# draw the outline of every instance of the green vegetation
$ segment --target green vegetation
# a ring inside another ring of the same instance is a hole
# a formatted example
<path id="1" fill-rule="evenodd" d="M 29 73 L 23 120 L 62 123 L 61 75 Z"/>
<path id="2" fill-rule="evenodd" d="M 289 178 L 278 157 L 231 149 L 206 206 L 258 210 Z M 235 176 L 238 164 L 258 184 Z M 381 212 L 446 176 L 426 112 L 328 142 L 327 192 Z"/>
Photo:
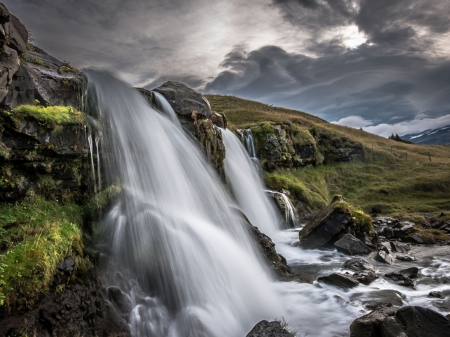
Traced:
<path id="1" fill-rule="evenodd" d="M 431 146 L 408 144 L 385 138 L 360 130 L 329 123 L 319 118 L 298 111 L 273 107 L 260 103 L 229 96 L 207 95 L 213 111 L 226 114 L 230 129 L 251 128 L 254 135 L 257 148 L 269 133 L 273 133 L 272 125 L 281 125 L 290 133 L 290 140 L 296 139 L 300 143 L 302 139 L 310 140 L 309 135 L 314 138 L 317 148 L 316 155 L 328 157 L 321 166 L 322 160 L 314 160 L 312 165 L 296 168 L 279 167 L 269 173 L 264 173 L 264 179 L 267 186 L 273 189 L 288 189 L 296 200 L 303 202 L 311 211 L 325 206 L 334 194 L 342 194 L 352 205 L 367 212 L 384 213 L 440 212 L 450 209 L 450 176 L 449 172 L 450 158 L 450 146 Z M 333 151 L 352 146 L 352 144 L 361 144 L 364 155 L 349 162 L 332 162 Z M 294 135 L 293 130 L 299 132 Z"/>
<path id="2" fill-rule="evenodd" d="M 15 117 L 19 117 L 30 116 L 47 123 L 60 124 L 83 124 L 85 121 L 84 114 L 81 112 L 70 106 L 50 106 L 46 107 L 35 105 L 22 105 L 10 111 L 11 116 Z"/>
<path id="3" fill-rule="evenodd" d="M 69 61 L 63 61 L 63 65 L 58 68 L 58 73 L 61 74 L 68 72 L 74 73 L 74 74 L 78 73 L 78 70 L 72 66 L 71 66 Z"/>
<path id="4" fill-rule="evenodd" d="M 31 63 L 41 66 L 45 66 L 45 63 L 40 58 L 36 57 L 32 57 L 24 53 L 23 52 L 20 56 L 20 59 L 22 62 Z M 27 43 L 27 47 L 28 49 L 28 45 Z M 32 46 L 31 47 L 32 49 Z"/>
<path id="5" fill-rule="evenodd" d="M 0 306 L 5 306 L 9 310 L 19 310 L 32 307 L 38 298 L 49 289 L 58 264 L 66 257 L 75 255 L 82 256 L 82 233 L 80 229 L 82 222 L 82 208 L 74 204 L 61 204 L 55 201 L 47 201 L 30 192 L 25 201 L 14 204 L 0 204 Z"/>

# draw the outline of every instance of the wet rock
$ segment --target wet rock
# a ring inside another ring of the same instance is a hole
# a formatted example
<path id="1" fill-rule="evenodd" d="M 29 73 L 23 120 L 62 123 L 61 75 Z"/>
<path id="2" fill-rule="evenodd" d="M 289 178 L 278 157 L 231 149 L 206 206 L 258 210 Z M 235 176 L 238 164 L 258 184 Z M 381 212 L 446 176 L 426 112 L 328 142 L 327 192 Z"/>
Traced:
<path id="1" fill-rule="evenodd" d="M 359 283 L 356 279 L 349 274 L 346 274 L 334 273 L 332 274 L 327 276 L 323 276 L 318 278 L 317 281 L 324 283 L 341 288 L 346 289 L 354 287 L 358 285 Z"/>
<path id="2" fill-rule="evenodd" d="M 394 226 L 394 237 L 397 238 L 406 238 L 407 235 L 412 231 L 414 227 L 414 223 L 407 221 L 403 221 L 401 222 L 400 222 Z"/>
<path id="3" fill-rule="evenodd" d="M 392 251 L 400 253 L 405 253 L 409 251 L 411 249 L 408 244 L 397 242 L 399 241 L 391 241 L 390 244 Z"/>
<path id="4" fill-rule="evenodd" d="M 400 323 L 393 317 L 388 316 L 382 323 L 380 326 L 380 330 L 381 334 L 382 337 L 408 337 L 404 331 Z"/>
<path id="5" fill-rule="evenodd" d="M 404 331 L 408 337 L 448 337 L 450 334 L 450 322 L 442 315 L 432 310 L 418 306 L 407 306 L 398 310 L 395 316 L 397 321 L 402 325 Z"/>
<path id="6" fill-rule="evenodd" d="M 357 281 L 363 284 L 368 285 L 370 284 L 378 278 L 377 274 L 371 271 L 367 271 L 363 272 L 356 272 L 353 276 Z"/>
<path id="7" fill-rule="evenodd" d="M 431 291 L 428 296 L 431 297 L 438 298 L 442 299 L 445 298 L 444 294 L 440 291 Z"/>
<path id="8" fill-rule="evenodd" d="M 276 321 L 269 322 L 265 320 L 263 320 L 256 325 L 247 335 L 246 337 L 294 337 L 294 335 L 288 331 L 282 326 L 280 322 Z"/>
<path id="9" fill-rule="evenodd" d="M 414 288 L 414 283 L 412 279 L 417 277 L 418 273 L 418 269 L 417 267 L 413 267 L 411 268 L 405 269 L 398 272 L 396 272 L 385 274 L 385 278 L 386 277 L 394 281 L 396 284 L 407 287 Z"/>
<path id="10" fill-rule="evenodd" d="M 121 311 L 126 312 L 127 307 L 126 304 L 125 299 L 122 292 L 118 287 L 112 286 L 108 288 L 108 296 L 111 302 L 113 302 Z"/>
<path id="11" fill-rule="evenodd" d="M 394 261 L 393 260 L 390 254 L 389 254 L 384 251 L 379 251 L 375 257 L 376 260 L 380 262 L 388 263 L 389 264 L 393 264 Z"/>
<path id="12" fill-rule="evenodd" d="M 378 247 L 381 250 L 389 254 L 390 252 L 390 243 L 388 242 L 382 242 L 384 243 L 380 243 Z"/>
<path id="13" fill-rule="evenodd" d="M 14 76 L 19 68 L 20 64 L 19 57 L 17 51 L 16 51 L 6 46 L 0 50 L 0 66 L 1 64 L 0 71 L 0 102 L 4 100 L 10 89 L 10 86 Z"/>
<path id="14" fill-rule="evenodd" d="M 420 233 L 416 233 L 414 234 L 410 237 L 410 238 L 412 242 L 419 244 L 423 244 L 424 242 L 424 241 Z"/>
<path id="15" fill-rule="evenodd" d="M 350 337 L 376 337 L 381 335 L 380 328 L 381 325 L 387 317 L 395 315 L 396 309 L 390 304 L 382 304 L 370 313 L 363 316 L 353 321 L 350 327 Z"/>
<path id="16" fill-rule="evenodd" d="M 211 120 L 214 124 L 215 125 L 221 128 L 226 129 L 227 127 L 227 120 L 225 115 L 220 113 L 212 112 L 211 116 Z"/>
<path id="17" fill-rule="evenodd" d="M 338 198 L 325 208 L 309 223 L 299 232 L 300 244 L 303 248 L 310 249 L 314 249 L 319 248 L 327 244 L 333 244 L 339 238 L 339 234 L 343 234 L 351 220 L 351 214 L 348 213 L 346 209 L 338 207 L 339 203 L 343 201 L 342 198 Z"/>
<path id="18" fill-rule="evenodd" d="M 417 260 L 414 256 L 410 255 L 401 254 L 397 254 L 396 256 L 396 260 L 397 259 L 401 261 L 410 262 L 417 261 Z"/>
<path id="19" fill-rule="evenodd" d="M 342 252 L 349 255 L 358 255 L 369 254 L 372 250 L 365 244 L 360 240 L 354 237 L 353 235 L 349 234 L 345 234 L 342 238 L 335 242 L 334 245 L 338 251 Z"/>
<path id="20" fill-rule="evenodd" d="M 346 261 L 343 266 L 344 268 L 356 271 L 369 271 L 376 272 L 375 268 L 371 263 L 364 259 L 360 258 L 353 258 L 351 259 Z"/>

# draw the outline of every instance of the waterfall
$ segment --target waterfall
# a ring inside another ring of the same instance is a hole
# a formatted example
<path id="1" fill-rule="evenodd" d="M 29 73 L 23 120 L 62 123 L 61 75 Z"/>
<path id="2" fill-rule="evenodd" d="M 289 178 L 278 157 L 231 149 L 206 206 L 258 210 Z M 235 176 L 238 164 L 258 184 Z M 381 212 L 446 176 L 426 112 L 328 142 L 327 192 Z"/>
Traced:
<path id="1" fill-rule="evenodd" d="M 239 129 L 237 130 L 236 130 L 240 136 L 243 144 L 246 150 L 248 155 L 256 168 L 259 174 L 261 173 L 261 169 L 259 160 L 257 157 L 255 149 L 253 135 L 251 129 Z"/>
<path id="2" fill-rule="evenodd" d="M 154 96 L 156 101 L 156 108 L 169 118 L 175 125 L 180 125 L 177 117 L 176 114 L 170 104 L 163 95 L 155 91 L 151 91 Z"/>
<path id="3" fill-rule="evenodd" d="M 269 190 L 264 191 L 275 199 L 281 210 L 284 213 L 285 217 L 284 221 L 286 225 L 288 228 L 297 226 L 297 219 L 295 213 L 294 207 L 290 199 L 289 199 L 285 193 Z"/>
<path id="4" fill-rule="evenodd" d="M 107 270 L 104 274 L 104 282 L 123 291 L 128 321 L 133 336 L 164 337 L 243 337 L 259 319 L 280 317 L 282 308 L 262 258 L 258 253 L 242 219 L 233 208 L 217 177 L 193 142 L 166 117 L 153 110 L 138 92 L 106 72 L 85 70 L 88 81 L 88 105 L 101 125 L 102 134 L 102 166 L 105 170 L 104 185 L 119 184 L 124 187 L 115 204 L 102 221 L 99 230 L 99 246 L 107 257 Z"/>
<path id="5" fill-rule="evenodd" d="M 229 130 L 222 130 L 223 141 L 226 148 L 226 157 L 224 163 L 224 167 L 227 180 L 231 188 L 238 205 L 253 225 L 257 226 L 261 231 L 271 236 L 278 228 L 278 219 L 277 212 L 272 204 L 264 192 L 263 183 L 260 178 L 258 173 L 244 147 L 236 136 Z"/>

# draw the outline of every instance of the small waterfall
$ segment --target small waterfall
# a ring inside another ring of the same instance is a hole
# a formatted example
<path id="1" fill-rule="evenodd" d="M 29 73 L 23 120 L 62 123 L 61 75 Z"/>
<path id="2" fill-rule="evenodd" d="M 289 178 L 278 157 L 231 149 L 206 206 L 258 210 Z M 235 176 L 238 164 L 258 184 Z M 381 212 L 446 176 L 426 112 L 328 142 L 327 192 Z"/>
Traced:
<path id="1" fill-rule="evenodd" d="M 225 129 L 221 131 L 226 150 L 226 156 L 224 164 L 225 173 L 228 181 L 238 205 L 253 225 L 259 227 L 261 231 L 270 236 L 278 229 L 278 219 L 277 212 L 272 204 L 264 192 L 263 183 L 260 178 L 258 173 L 245 149 L 237 137 L 229 129 Z"/>
<path id="2" fill-rule="evenodd" d="M 152 91 L 153 96 L 154 95 L 156 103 L 156 108 L 160 111 L 166 116 L 176 125 L 180 125 L 179 121 L 172 107 L 165 97 L 159 93 L 155 91 Z"/>
<path id="3" fill-rule="evenodd" d="M 88 139 L 89 149 L 90 155 L 91 165 L 94 189 L 94 193 L 96 194 L 97 192 L 97 188 L 96 175 L 94 161 L 94 151 L 92 135 L 91 131 L 89 128 Z"/>
<path id="4" fill-rule="evenodd" d="M 124 187 L 115 204 L 100 224 L 100 244 L 109 262 L 104 282 L 123 291 L 128 310 L 128 322 L 133 336 L 164 337 L 242 337 L 261 319 L 279 317 L 283 312 L 262 257 L 257 252 L 244 222 L 233 208 L 217 177 L 193 142 L 177 127 L 150 107 L 140 94 L 108 73 L 87 69 L 88 96 L 102 130 L 102 157 L 106 184 L 119 183 Z"/>
<path id="5" fill-rule="evenodd" d="M 259 160 L 257 157 L 255 149 L 253 135 L 251 129 L 238 129 L 237 132 L 240 136 L 243 144 L 246 150 L 248 155 L 260 174 L 261 174 L 261 169 Z"/>
<path id="6" fill-rule="evenodd" d="M 286 225 L 287 228 L 292 228 L 297 226 L 298 225 L 297 220 L 297 216 L 296 218 L 294 207 L 291 201 L 287 196 L 285 193 L 270 190 L 266 190 L 265 192 L 273 197 L 277 203 L 282 212 L 286 215 L 284 221 Z"/>

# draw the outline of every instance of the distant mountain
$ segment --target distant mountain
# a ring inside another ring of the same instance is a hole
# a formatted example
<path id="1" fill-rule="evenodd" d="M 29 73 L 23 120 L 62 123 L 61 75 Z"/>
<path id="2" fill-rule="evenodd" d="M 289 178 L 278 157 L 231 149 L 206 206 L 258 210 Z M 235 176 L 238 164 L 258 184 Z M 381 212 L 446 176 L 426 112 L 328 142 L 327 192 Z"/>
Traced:
<path id="1" fill-rule="evenodd" d="M 443 127 L 435 129 L 428 129 L 416 134 L 409 134 L 401 136 L 402 139 L 410 141 L 417 144 L 438 144 L 436 145 L 450 144 L 450 125 L 448 125 Z"/>

